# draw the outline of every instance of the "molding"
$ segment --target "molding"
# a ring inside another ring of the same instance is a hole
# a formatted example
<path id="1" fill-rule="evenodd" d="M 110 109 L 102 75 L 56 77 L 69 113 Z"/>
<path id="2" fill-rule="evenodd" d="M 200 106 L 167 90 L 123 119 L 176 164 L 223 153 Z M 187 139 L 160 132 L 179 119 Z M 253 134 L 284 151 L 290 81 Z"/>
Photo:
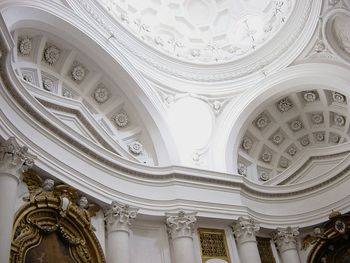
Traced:
<path id="1" fill-rule="evenodd" d="M 349 196 L 336 196 L 332 199 L 323 198 L 326 194 L 340 191 L 347 194 L 344 190 L 349 184 L 349 167 L 343 167 L 342 171 L 336 171 L 326 180 L 303 185 L 294 185 L 277 187 L 271 186 L 259 186 L 237 175 L 175 166 L 161 167 L 149 167 L 126 160 L 86 140 L 82 140 L 56 127 L 49 117 L 46 110 L 23 86 L 14 73 L 10 61 L 12 42 L 6 42 L 1 34 L 2 41 L 0 42 L 2 54 L 0 67 L 2 80 L 0 84 L 1 119 L 0 134 L 11 134 L 29 146 L 30 150 L 38 156 L 35 169 L 44 171 L 87 194 L 105 204 L 109 203 L 114 199 L 140 209 L 140 214 L 155 216 L 164 216 L 164 212 L 173 212 L 183 209 L 187 211 L 198 211 L 197 216 L 203 217 L 232 220 L 241 215 L 249 215 L 260 223 L 262 227 L 272 228 L 276 226 L 291 225 L 302 221 L 301 227 L 323 221 L 325 212 L 333 206 L 338 206 L 338 210 L 349 209 Z M 327 86 L 329 76 L 335 77 L 334 85 L 341 91 L 348 87 L 348 82 L 343 79 L 349 77 L 348 71 L 334 66 L 319 66 L 314 69 L 310 64 L 286 70 L 286 81 L 282 80 L 280 74 L 269 80 L 268 87 L 266 82 L 258 89 L 246 94 L 249 102 L 257 103 L 256 95 L 261 99 L 278 94 L 280 85 L 288 84 L 287 88 L 292 89 L 294 85 L 311 82 L 316 79 Z M 278 214 L 266 214 L 263 208 L 268 205 L 275 210 L 279 209 Z M 238 116 L 242 106 L 242 102 L 237 105 Z M 226 114 L 233 109 L 232 103 L 229 108 L 225 108 Z M 304 79 L 307 73 L 312 74 L 310 78 Z M 265 92 L 271 85 L 273 91 Z M 315 206 L 310 209 L 310 201 Z M 301 73 L 301 78 L 295 78 Z M 313 199 L 323 200 L 317 202 Z M 251 106 L 250 111 L 255 107 Z"/>

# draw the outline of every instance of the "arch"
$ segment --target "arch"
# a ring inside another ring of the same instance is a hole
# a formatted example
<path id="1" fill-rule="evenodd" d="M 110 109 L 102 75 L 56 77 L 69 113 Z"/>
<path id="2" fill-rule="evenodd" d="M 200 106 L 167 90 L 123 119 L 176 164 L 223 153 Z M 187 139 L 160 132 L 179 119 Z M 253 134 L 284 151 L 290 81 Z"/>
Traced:
<path id="1" fill-rule="evenodd" d="M 237 150 L 240 143 L 239 139 L 247 126 L 247 119 L 252 116 L 258 114 L 258 106 L 268 100 L 272 100 L 276 99 L 282 95 L 292 91 L 299 91 L 303 90 L 303 85 L 320 85 L 349 96 L 348 88 L 350 81 L 349 71 L 341 66 L 320 64 L 316 63 L 310 63 L 293 66 L 270 76 L 253 88 L 248 90 L 241 95 L 244 99 L 237 98 L 227 105 L 223 113 L 223 117 L 217 127 L 213 145 L 216 145 L 212 153 L 214 164 L 218 169 L 233 173 L 237 173 Z"/>
<path id="2" fill-rule="evenodd" d="M 50 257 L 50 251 L 45 251 L 45 242 L 54 245 L 61 253 L 54 255 L 57 257 L 65 257 L 69 262 L 82 263 L 90 262 L 105 263 L 105 260 L 102 249 L 93 231 L 93 226 L 91 225 L 89 212 L 84 208 L 77 206 L 77 192 L 72 188 L 66 185 L 61 185 L 55 186 L 48 184 L 45 186 L 39 176 L 33 173 L 28 173 L 24 175 L 24 180 L 27 184 L 30 190 L 30 196 L 26 199 L 27 203 L 22 206 L 16 214 L 14 222 L 10 259 L 10 263 L 22 263 L 26 262 L 26 258 L 33 255 L 33 250 L 38 249 L 42 257 Z"/>
<path id="3" fill-rule="evenodd" d="M 98 31 L 91 25 L 86 22 L 68 9 L 65 9 L 56 2 L 52 2 L 52 6 L 44 5 L 38 0 L 29 2 L 23 1 L 5 1 L 0 6 L 7 27 L 12 30 L 26 26 L 30 26 L 36 29 L 50 32 L 54 28 L 55 34 L 60 36 L 76 46 L 78 46 L 87 53 L 93 53 L 96 59 L 94 62 L 103 69 L 106 74 L 119 83 L 122 90 L 126 96 L 132 103 L 136 113 L 142 121 L 151 139 L 156 156 L 158 165 L 164 166 L 169 164 L 178 163 L 177 151 L 167 124 L 165 118 L 164 111 L 157 96 L 149 85 L 139 72 L 135 69 L 131 62 L 126 59 L 121 50 L 117 49 L 109 43 L 109 37 Z"/>

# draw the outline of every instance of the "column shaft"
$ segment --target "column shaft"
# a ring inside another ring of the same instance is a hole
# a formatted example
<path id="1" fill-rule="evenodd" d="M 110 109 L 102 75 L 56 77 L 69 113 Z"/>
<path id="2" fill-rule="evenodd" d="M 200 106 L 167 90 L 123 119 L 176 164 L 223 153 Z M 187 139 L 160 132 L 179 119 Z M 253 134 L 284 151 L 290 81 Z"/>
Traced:
<path id="1" fill-rule="evenodd" d="M 298 253 L 296 249 L 289 249 L 280 254 L 283 263 L 300 263 L 300 261 Z"/>
<path id="2" fill-rule="evenodd" d="M 283 263 L 300 263 L 300 260 L 297 249 L 297 243 L 296 238 L 299 234 L 298 228 L 286 227 L 288 228 L 277 228 L 277 229 L 274 235 L 274 240 L 276 244 L 281 257 Z"/>
<path id="3" fill-rule="evenodd" d="M 12 237 L 13 220 L 15 212 L 14 209 L 16 201 L 18 186 L 22 172 L 23 172 L 32 167 L 34 163 L 33 156 L 26 152 L 29 150 L 26 146 L 20 147 L 14 137 L 11 137 L 7 140 L 1 140 L 0 143 L 0 262 L 9 262 Z"/>
<path id="4" fill-rule="evenodd" d="M 9 262 L 11 242 L 12 238 L 12 232 L 13 220 L 15 211 L 14 210 L 16 199 L 18 183 L 18 179 L 11 175 L 3 173 L 0 173 L 0 234 L 0 262 Z"/>
<path id="5" fill-rule="evenodd" d="M 178 238 L 172 241 L 174 254 L 174 263 L 194 263 L 196 262 L 194 253 L 193 240 L 192 238 L 188 237 L 181 237 L 183 238 Z"/>
<path id="6" fill-rule="evenodd" d="M 246 242 L 239 245 L 239 252 L 242 262 L 243 263 L 253 263 L 251 262 L 261 263 L 260 255 L 259 254 L 256 241 L 254 242 Z"/>
<path id="7" fill-rule="evenodd" d="M 239 217 L 237 222 L 232 226 L 234 235 L 235 235 L 240 256 L 242 263 L 261 263 L 261 261 L 257 245 L 255 234 L 257 232 L 260 230 L 260 225 L 256 224 L 252 218 Z"/>
<path id="8" fill-rule="evenodd" d="M 128 263 L 130 262 L 129 251 L 129 233 L 125 231 L 113 231 L 108 234 L 107 247 L 106 255 L 107 261 L 109 263 Z"/>
<path id="9" fill-rule="evenodd" d="M 181 211 L 176 214 L 168 214 L 166 222 L 168 229 L 169 235 L 173 249 L 173 263 L 195 263 L 196 261 L 192 233 L 193 235 L 195 221 L 196 223 L 195 213 L 186 214 L 185 212 Z"/>
<path id="10" fill-rule="evenodd" d="M 137 214 L 137 209 L 129 207 L 128 205 L 123 204 L 113 201 L 109 209 L 106 211 L 105 218 L 107 226 L 107 244 L 106 257 L 108 263 L 130 263 L 129 244 L 129 233 L 130 229 L 131 221 L 135 219 Z"/>

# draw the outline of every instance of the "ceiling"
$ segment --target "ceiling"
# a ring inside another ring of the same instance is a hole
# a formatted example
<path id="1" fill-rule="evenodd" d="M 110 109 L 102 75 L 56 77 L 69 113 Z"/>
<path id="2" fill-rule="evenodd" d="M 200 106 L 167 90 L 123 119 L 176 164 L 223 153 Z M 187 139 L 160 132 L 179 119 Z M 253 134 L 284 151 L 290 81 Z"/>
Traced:
<path id="1" fill-rule="evenodd" d="M 294 8 L 294 0 L 283 0 L 279 1 L 265 0 L 256 1 L 238 0 L 233 1 L 223 0 L 148 0 L 142 1 L 104 0 L 99 2 L 112 18 L 143 41 L 161 52 L 183 60 L 198 63 L 219 63 L 236 60 L 253 52 L 260 47 L 268 43 L 286 24 Z"/>

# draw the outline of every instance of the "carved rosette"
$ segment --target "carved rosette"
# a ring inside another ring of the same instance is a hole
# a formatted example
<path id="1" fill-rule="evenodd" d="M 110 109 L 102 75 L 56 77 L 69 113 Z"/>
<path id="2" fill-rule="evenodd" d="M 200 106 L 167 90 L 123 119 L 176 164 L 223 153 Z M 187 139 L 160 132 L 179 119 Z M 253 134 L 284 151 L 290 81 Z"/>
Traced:
<path id="1" fill-rule="evenodd" d="M 287 250 L 293 249 L 297 249 L 297 242 L 296 238 L 299 234 L 298 228 L 296 227 L 289 227 L 285 228 L 277 228 L 276 232 L 274 233 L 273 238 L 277 246 L 278 250 L 282 253 Z"/>
<path id="2" fill-rule="evenodd" d="M 129 228 L 131 224 L 132 221 L 136 218 L 138 209 L 130 207 L 130 206 L 125 204 L 121 204 L 115 201 L 113 201 L 110 206 L 105 212 L 105 219 L 107 228 L 107 232 L 110 233 L 116 231 L 125 231 L 129 233 Z"/>
<path id="3" fill-rule="evenodd" d="M 197 220 L 195 216 L 197 214 L 195 213 L 186 213 L 183 211 L 181 211 L 176 214 L 167 214 L 168 216 L 166 220 L 166 223 L 168 230 L 169 237 L 174 240 L 174 239 L 182 237 L 188 237 L 192 238 L 192 235 L 194 231 L 194 227 Z"/>
<path id="4" fill-rule="evenodd" d="M 26 171 L 31 168 L 34 164 L 34 160 L 35 156 L 28 153 L 28 146 L 20 146 L 14 137 L 9 137 L 9 139 L 0 141 L 0 172 L 3 173 L 9 174 L 16 177 L 19 180 L 21 173 Z"/>
<path id="5" fill-rule="evenodd" d="M 239 217 L 237 223 L 233 224 L 232 227 L 234 235 L 235 236 L 237 241 L 241 244 L 247 242 L 256 242 L 256 238 L 255 234 L 260 230 L 260 226 L 251 218 L 249 218 Z"/>

